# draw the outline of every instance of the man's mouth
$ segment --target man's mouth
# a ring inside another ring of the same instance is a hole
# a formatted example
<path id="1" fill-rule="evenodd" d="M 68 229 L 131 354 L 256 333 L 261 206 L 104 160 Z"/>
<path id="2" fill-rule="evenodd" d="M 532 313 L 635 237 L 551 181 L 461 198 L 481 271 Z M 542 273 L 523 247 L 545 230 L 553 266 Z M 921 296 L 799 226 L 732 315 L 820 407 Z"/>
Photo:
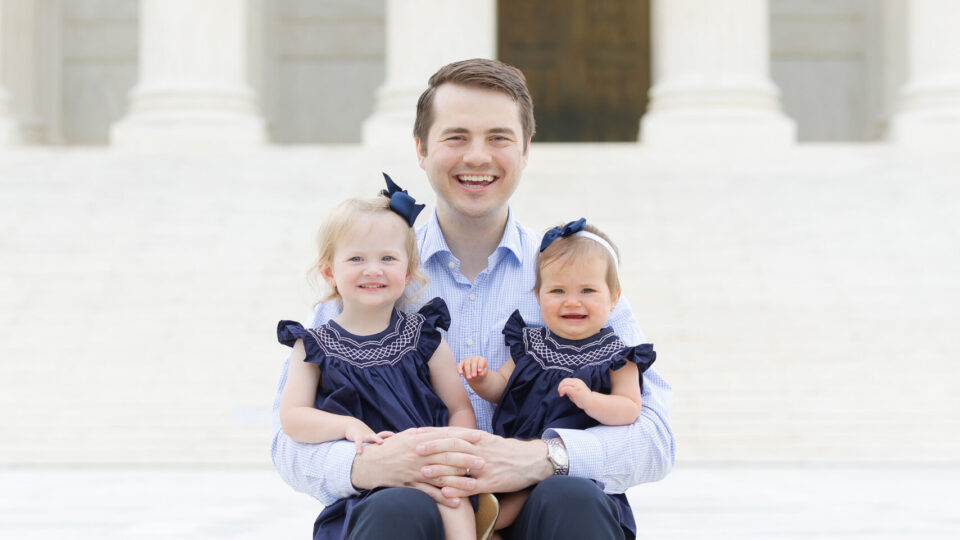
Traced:
<path id="1" fill-rule="evenodd" d="M 498 177 L 491 175 L 457 175 L 456 178 L 459 183 L 464 186 L 470 188 L 482 188 L 494 182 Z"/>

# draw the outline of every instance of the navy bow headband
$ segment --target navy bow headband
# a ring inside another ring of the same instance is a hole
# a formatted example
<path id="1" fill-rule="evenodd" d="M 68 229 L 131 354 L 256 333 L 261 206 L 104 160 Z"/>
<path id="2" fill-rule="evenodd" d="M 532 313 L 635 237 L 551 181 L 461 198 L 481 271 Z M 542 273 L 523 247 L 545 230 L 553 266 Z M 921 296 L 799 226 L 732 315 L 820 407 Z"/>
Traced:
<path id="1" fill-rule="evenodd" d="M 412 228 L 418 215 L 426 206 L 422 204 L 416 204 L 416 200 L 392 181 L 392 180 L 386 173 L 382 173 L 386 182 L 387 189 L 381 191 L 381 195 L 388 197 L 390 201 L 389 205 L 390 209 L 405 219 L 408 223 Z"/>
<path id="2" fill-rule="evenodd" d="M 586 222 L 586 218 L 581 218 L 575 221 L 572 221 L 562 226 L 555 227 L 547 231 L 544 235 L 540 246 L 539 251 L 542 252 L 555 240 L 562 237 L 568 237 L 585 229 Z"/>

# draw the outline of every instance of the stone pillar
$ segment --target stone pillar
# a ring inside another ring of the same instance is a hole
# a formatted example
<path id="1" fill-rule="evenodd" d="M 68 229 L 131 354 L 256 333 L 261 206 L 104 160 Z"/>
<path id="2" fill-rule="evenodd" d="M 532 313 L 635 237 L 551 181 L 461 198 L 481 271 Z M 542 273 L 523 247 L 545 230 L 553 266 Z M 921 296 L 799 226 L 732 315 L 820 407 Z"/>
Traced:
<path id="1" fill-rule="evenodd" d="M 890 138 L 897 142 L 908 146 L 927 147 L 941 147 L 948 146 L 955 150 L 960 150 L 960 53 L 960 3 L 953 0 L 907 0 L 906 5 L 906 31 L 907 79 L 901 91 L 899 108 L 892 121 Z"/>
<path id="2" fill-rule="evenodd" d="M 47 0 L 0 0 L 0 145 L 12 145 L 36 143 L 46 139 L 42 114 L 44 90 L 41 78 L 49 50 L 44 41 L 49 35 L 45 25 L 55 22 L 49 20 L 50 10 L 53 5 Z"/>
<path id="3" fill-rule="evenodd" d="M 418 97 L 426 87 L 428 78 L 443 65 L 458 60 L 481 57 L 494 59 L 496 52 L 496 0 L 386 0 L 386 80 L 377 92 L 375 111 L 364 123 L 362 137 L 365 146 L 377 148 L 413 149 L 412 132 Z"/>
<path id="4" fill-rule="evenodd" d="M 782 113 L 777 89 L 769 75 L 769 17 L 767 0 L 652 0 L 653 83 L 647 112 L 641 120 L 640 140 L 645 144 L 678 146 L 753 145 L 787 145 L 795 140 L 795 123 Z"/>
<path id="5" fill-rule="evenodd" d="M 131 93 L 129 114 L 111 127 L 111 143 L 121 147 L 211 146 L 222 147 L 259 145 L 267 141 L 265 123 L 259 108 L 259 99 L 251 84 L 251 68 L 255 67 L 260 44 L 255 40 L 260 34 L 253 25 L 259 24 L 259 0 L 140 0 L 140 37 L 139 80 Z"/>

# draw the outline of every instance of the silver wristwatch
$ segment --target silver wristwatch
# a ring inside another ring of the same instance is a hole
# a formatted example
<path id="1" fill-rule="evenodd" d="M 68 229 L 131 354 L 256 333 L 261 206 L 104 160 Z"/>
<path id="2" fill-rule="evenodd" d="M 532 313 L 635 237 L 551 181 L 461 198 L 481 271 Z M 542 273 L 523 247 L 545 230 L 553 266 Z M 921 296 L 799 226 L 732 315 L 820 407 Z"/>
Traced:
<path id="1" fill-rule="evenodd" d="M 543 439 L 547 445 L 548 453 L 548 457 L 554 470 L 554 475 L 568 475 L 569 469 L 568 454 L 562 440 L 558 437 Z"/>

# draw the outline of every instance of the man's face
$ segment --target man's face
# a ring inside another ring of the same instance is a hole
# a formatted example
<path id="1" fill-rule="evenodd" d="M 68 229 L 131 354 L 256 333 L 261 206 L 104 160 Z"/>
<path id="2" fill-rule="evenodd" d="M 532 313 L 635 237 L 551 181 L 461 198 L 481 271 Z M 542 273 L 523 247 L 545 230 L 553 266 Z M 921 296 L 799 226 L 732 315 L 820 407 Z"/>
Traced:
<path id="1" fill-rule="evenodd" d="M 447 83 L 437 88 L 433 103 L 433 123 L 430 127 L 426 141 L 416 141 L 420 166 L 425 170 L 432 186 L 438 197 L 438 215 L 443 219 L 506 219 L 508 200 L 516 188 L 527 161 L 527 154 L 518 107 L 511 97 L 502 92 Z M 427 154 L 421 152 L 422 144 L 426 144 Z"/>

